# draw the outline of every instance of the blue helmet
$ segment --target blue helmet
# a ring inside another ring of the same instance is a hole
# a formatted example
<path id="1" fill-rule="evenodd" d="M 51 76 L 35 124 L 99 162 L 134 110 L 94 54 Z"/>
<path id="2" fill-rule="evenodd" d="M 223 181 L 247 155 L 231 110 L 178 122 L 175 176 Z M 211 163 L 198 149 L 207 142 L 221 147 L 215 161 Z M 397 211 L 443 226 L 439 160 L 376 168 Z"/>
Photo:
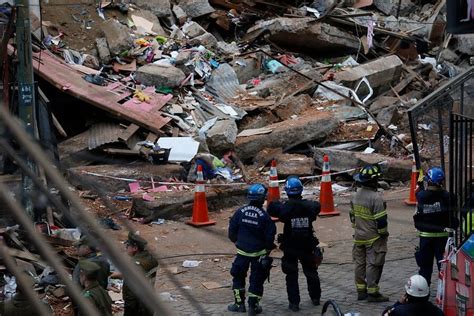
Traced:
<path id="1" fill-rule="evenodd" d="M 302 183 L 298 177 L 296 176 L 292 176 L 288 177 L 286 182 L 285 185 L 285 192 L 286 192 L 288 196 L 294 196 L 301 195 L 303 191 L 303 187 Z"/>
<path id="2" fill-rule="evenodd" d="M 248 190 L 247 197 L 250 201 L 264 201 L 266 197 L 267 193 L 267 188 L 263 185 L 259 183 L 258 183 L 250 186 Z"/>
<path id="3" fill-rule="evenodd" d="M 443 170 L 439 167 L 433 167 L 429 169 L 425 178 L 428 182 L 433 184 L 438 185 L 442 184 L 443 180 L 445 179 L 445 175 Z"/>

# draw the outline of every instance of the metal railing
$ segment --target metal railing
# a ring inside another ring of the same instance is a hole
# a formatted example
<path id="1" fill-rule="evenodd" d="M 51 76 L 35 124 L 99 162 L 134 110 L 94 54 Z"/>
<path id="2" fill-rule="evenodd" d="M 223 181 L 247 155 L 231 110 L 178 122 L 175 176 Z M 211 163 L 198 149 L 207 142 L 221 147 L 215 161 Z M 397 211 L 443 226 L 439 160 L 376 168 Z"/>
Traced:
<path id="1" fill-rule="evenodd" d="M 453 211 L 460 224 L 455 233 L 456 246 L 461 245 L 472 232 L 472 209 L 474 202 L 471 198 L 473 189 L 472 178 L 472 139 L 474 115 L 474 100 L 471 96 L 474 89 L 474 66 L 450 80 L 421 100 L 408 110 L 411 136 L 413 147 L 413 151 L 418 171 L 424 167 L 441 166 L 447 176 L 447 187 L 453 199 L 453 205 L 457 205 Z"/>

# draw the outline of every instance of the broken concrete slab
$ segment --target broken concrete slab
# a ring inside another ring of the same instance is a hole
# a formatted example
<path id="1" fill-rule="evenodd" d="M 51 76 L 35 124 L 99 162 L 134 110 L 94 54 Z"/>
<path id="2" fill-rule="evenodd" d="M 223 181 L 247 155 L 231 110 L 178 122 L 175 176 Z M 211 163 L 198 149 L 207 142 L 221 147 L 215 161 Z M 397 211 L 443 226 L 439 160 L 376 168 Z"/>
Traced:
<path id="1" fill-rule="evenodd" d="M 161 25 L 159 20 L 157 16 L 155 13 L 149 10 L 136 10 L 132 12 L 134 13 L 132 14 L 131 12 L 130 16 L 132 15 L 141 17 L 154 24 L 151 30 L 158 35 L 166 35 L 166 33 Z"/>
<path id="2" fill-rule="evenodd" d="M 197 23 L 193 21 L 189 21 L 183 25 L 182 29 L 185 35 L 189 37 L 190 38 L 194 38 L 196 37 L 204 34 L 208 32 L 201 26 Z"/>
<path id="3" fill-rule="evenodd" d="M 381 109 L 378 113 L 376 117 L 377 118 L 377 122 L 383 126 L 387 127 L 391 124 L 396 124 L 402 115 L 398 112 L 397 107 L 389 107 L 387 108 Z"/>
<path id="4" fill-rule="evenodd" d="M 394 83 L 399 81 L 401 76 L 403 63 L 398 56 L 394 55 L 389 56 L 385 56 L 361 65 L 335 74 L 335 81 L 339 82 L 348 87 L 354 89 L 360 80 L 361 80 L 365 77 L 369 82 L 373 90 L 375 95 L 390 89 L 390 84 Z M 363 83 L 358 91 L 358 95 L 368 95 L 368 88 Z"/>
<path id="5" fill-rule="evenodd" d="M 143 222 L 148 223 L 159 218 L 170 219 L 178 219 L 183 217 L 187 217 L 192 215 L 193 204 L 194 200 L 194 192 L 190 191 L 178 191 L 176 192 L 165 192 L 149 193 L 156 199 L 153 201 L 146 201 L 137 196 L 133 198 L 132 211 L 136 217 L 145 217 Z M 230 205 L 240 205 L 244 202 L 244 198 L 247 194 L 247 190 L 246 186 L 234 186 L 229 188 L 217 188 L 219 189 L 209 188 L 206 189 L 206 199 L 208 204 L 208 208 L 210 212 L 224 208 Z"/>
<path id="6" fill-rule="evenodd" d="M 101 28 L 105 35 L 110 53 L 113 55 L 118 55 L 122 52 L 129 49 L 133 45 L 133 40 L 130 34 L 129 28 L 121 23 L 114 19 L 110 19 L 105 21 L 101 24 Z"/>
<path id="7" fill-rule="evenodd" d="M 178 5 L 173 5 L 172 10 L 174 14 L 180 25 L 183 25 L 186 21 L 188 17 L 185 11 Z"/>
<path id="8" fill-rule="evenodd" d="M 269 125 L 280 121 L 280 119 L 271 111 L 267 110 L 259 113 L 255 115 L 250 115 L 245 117 L 241 120 L 239 122 L 239 130 L 256 129 L 266 127 Z"/>
<path id="9" fill-rule="evenodd" d="M 159 18 L 163 17 L 167 17 L 171 15 L 171 8 L 170 1 L 168 0 L 133 0 L 132 2 L 138 7 L 143 10 L 148 10 L 150 11 Z"/>
<path id="10" fill-rule="evenodd" d="M 269 39 L 276 44 L 294 49 L 309 50 L 320 53 L 330 52 L 340 54 L 344 54 L 348 51 L 356 51 L 359 47 L 359 39 L 353 35 L 343 30 L 328 24 L 315 22 L 313 18 L 289 18 L 283 17 L 259 22 L 248 30 L 244 40 L 251 40 L 259 36 L 264 32 L 270 32 Z"/>
<path id="11" fill-rule="evenodd" d="M 137 80 L 143 84 L 149 86 L 163 87 L 167 87 L 174 88 L 179 86 L 181 82 L 185 79 L 185 75 L 183 71 L 173 66 L 168 67 L 164 67 L 157 65 L 151 64 L 147 64 L 137 69 L 136 76 Z"/>
<path id="12" fill-rule="evenodd" d="M 218 41 L 216 48 L 219 53 L 230 56 L 238 54 L 240 51 L 240 50 L 236 42 L 227 43 L 224 41 Z"/>
<path id="13" fill-rule="evenodd" d="M 324 139 L 333 131 L 337 128 L 338 124 L 337 119 L 333 118 L 329 113 L 308 111 L 303 115 L 293 120 L 288 120 L 266 126 L 272 128 L 272 132 L 268 134 L 237 138 L 235 148 L 238 155 L 243 161 L 253 157 L 263 148 L 275 148 L 280 147 L 285 149 L 290 148 L 309 141 L 319 141 Z"/>
<path id="14" fill-rule="evenodd" d="M 102 64 L 108 64 L 111 60 L 110 50 L 109 50 L 106 38 L 102 38 L 104 37 L 100 38 L 96 38 L 96 46 L 99 59 Z"/>
<path id="15" fill-rule="evenodd" d="M 308 109 L 311 105 L 313 101 L 311 97 L 307 94 L 299 94 L 301 95 L 291 97 L 287 99 L 275 108 L 275 113 L 281 120 L 285 120 L 290 119 L 294 115 L 298 115 Z"/>
<path id="16" fill-rule="evenodd" d="M 278 174 L 280 178 L 285 178 L 291 175 L 302 176 L 313 175 L 315 165 L 313 157 L 308 157 L 304 155 L 296 154 L 280 154 L 273 157 L 276 159 L 278 168 Z"/>
<path id="17" fill-rule="evenodd" d="M 179 0 L 178 4 L 186 13 L 188 17 L 193 18 L 208 14 L 209 14 L 215 11 L 213 7 L 209 4 L 208 0 Z"/>
<path id="18" fill-rule="evenodd" d="M 112 178 L 111 177 L 133 179 L 148 181 L 144 186 L 151 187 L 151 176 L 156 181 L 163 179 L 175 178 L 182 179 L 185 175 L 185 169 L 180 165 L 175 164 L 155 165 L 148 163 L 135 163 L 124 165 L 105 165 L 85 166 L 70 168 L 67 171 L 67 177 L 70 183 L 77 187 L 89 189 L 84 183 L 90 183 L 96 185 L 109 192 L 117 192 L 123 189 L 128 190 L 128 184 L 129 182 Z M 91 174 L 98 174 L 106 177 L 96 176 Z"/>
<path id="19" fill-rule="evenodd" d="M 211 129 L 207 132 L 207 143 L 211 152 L 215 155 L 219 155 L 224 153 L 229 150 L 233 149 L 237 136 L 238 131 L 237 126 L 234 119 L 228 120 L 221 120 L 217 121 Z"/>
<path id="20" fill-rule="evenodd" d="M 453 48 L 461 53 L 466 54 L 472 56 L 474 55 L 474 34 L 462 34 L 458 35 L 454 35 L 453 38 L 455 41 Z"/>
<path id="21" fill-rule="evenodd" d="M 445 61 L 452 62 L 454 63 L 458 61 L 460 57 L 452 50 L 448 48 L 444 49 L 439 53 L 439 55 L 438 59 L 439 63 L 443 63 Z"/>
<path id="22" fill-rule="evenodd" d="M 383 96 L 379 96 L 370 106 L 370 111 L 372 112 L 376 112 L 381 110 L 381 109 L 389 107 L 397 104 L 400 102 L 398 98 L 394 97 Z"/>
<path id="23" fill-rule="evenodd" d="M 190 50 L 181 50 L 176 58 L 176 65 L 178 66 L 183 65 L 191 59 L 192 55 L 192 51 Z"/>
<path id="24" fill-rule="evenodd" d="M 210 49 L 214 49 L 217 45 L 217 40 L 215 36 L 210 33 L 205 33 L 203 34 L 193 38 L 190 40 L 190 44 L 194 46 L 202 45 L 203 46 Z"/>
<path id="25" fill-rule="evenodd" d="M 417 5 L 413 1 L 409 0 L 392 1 L 380 0 L 373 0 L 373 5 L 382 12 L 387 15 L 391 15 L 396 16 L 399 11 L 399 16 L 407 16 L 411 13 L 417 9 Z"/>
<path id="26" fill-rule="evenodd" d="M 356 152 L 323 148 L 317 148 L 313 147 L 312 150 L 314 153 L 314 159 L 317 167 L 322 168 L 323 161 L 323 157 L 325 154 L 329 156 L 331 167 L 331 171 L 335 172 L 340 171 L 349 170 L 355 168 L 360 168 L 367 164 L 379 163 L 383 161 L 388 162 L 382 165 L 382 179 L 389 181 L 405 181 L 410 179 L 411 173 L 412 161 L 408 160 L 394 159 L 394 158 L 375 153 L 369 154 L 365 154 L 360 152 Z"/>

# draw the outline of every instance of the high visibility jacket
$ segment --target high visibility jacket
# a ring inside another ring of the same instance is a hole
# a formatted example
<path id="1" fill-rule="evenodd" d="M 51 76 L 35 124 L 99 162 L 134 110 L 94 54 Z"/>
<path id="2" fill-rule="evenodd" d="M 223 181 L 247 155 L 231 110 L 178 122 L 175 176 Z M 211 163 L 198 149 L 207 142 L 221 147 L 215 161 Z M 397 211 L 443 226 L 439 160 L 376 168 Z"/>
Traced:
<path id="1" fill-rule="evenodd" d="M 417 211 L 413 217 L 415 226 L 418 231 L 420 237 L 430 237 L 434 238 L 439 237 L 448 237 L 448 232 L 445 232 L 445 228 L 449 227 L 454 228 L 458 227 L 458 222 L 454 215 L 454 209 L 453 205 L 450 205 L 450 196 L 448 192 L 440 187 L 434 186 L 429 186 L 427 190 L 421 190 L 416 193 L 417 205 Z"/>
<path id="2" fill-rule="evenodd" d="M 386 205 L 381 194 L 376 189 L 362 186 L 354 194 L 351 200 L 351 205 L 350 218 L 354 228 L 354 240 L 355 244 L 366 245 L 370 245 L 379 238 L 384 235 L 388 235 L 387 224 L 387 218 Z"/>
<path id="3" fill-rule="evenodd" d="M 274 241 L 276 233 L 276 227 L 268 213 L 261 208 L 255 205 L 249 204 L 249 205 L 242 207 L 236 211 L 229 222 L 228 237 L 236 245 L 238 254 L 246 256 L 255 257 L 265 255 L 266 253 L 274 248 Z"/>

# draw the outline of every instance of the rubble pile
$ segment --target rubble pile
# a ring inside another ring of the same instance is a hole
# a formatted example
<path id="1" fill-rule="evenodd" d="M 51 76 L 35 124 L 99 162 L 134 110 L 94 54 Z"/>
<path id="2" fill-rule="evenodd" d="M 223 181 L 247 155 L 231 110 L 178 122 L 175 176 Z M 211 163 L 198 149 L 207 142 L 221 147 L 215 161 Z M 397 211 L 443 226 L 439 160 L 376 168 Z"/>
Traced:
<path id="1" fill-rule="evenodd" d="M 63 160 L 78 168 L 84 160 L 74 161 L 74 154 L 96 149 L 115 157 L 140 157 L 154 164 L 173 162 L 195 162 L 207 153 L 218 160 L 206 159 L 214 173 L 230 181 L 241 179 L 246 164 L 254 163 L 259 152 L 279 150 L 281 159 L 291 161 L 293 155 L 314 158 L 317 165 L 289 168 L 287 174 L 309 175 L 320 165 L 321 152 L 340 151 L 348 155 L 338 155 L 340 170 L 354 168 L 356 160 L 369 161 L 358 156 L 373 155 L 383 160 L 389 157 L 405 160 L 411 151 L 406 111 L 443 82 L 469 66 L 469 57 L 472 53 L 471 35 L 453 36 L 444 34 L 446 9 L 443 1 L 425 1 L 422 6 L 409 1 L 359 1 L 343 3 L 331 0 L 317 0 L 313 2 L 266 1 L 176 0 L 129 1 L 83 5 L 80 13 L 71 13 L 76 25 L 75 37 L 63 32 L 62 28 L 72 29 L 73 25 L 61 23 L 67 16 L 53 15 L 54 4 L 44 6 L 42 47 L 63 60 L 57 67 L 69 71 L 68 85 L 47 72 L 50 55 L 43 52 L 43 68 L 39 75 L 67 92 L 109 112 L 123 122 L 103 130 L 94 125 L 79 138 L 83 140 L 81 147 L 71 138 L 61 144 Z M 408 173 L 387 176 L 396 180 L 408 180 Z M 74 151 L 63 151 L 69 144 L 76 144 Z M 81 38 L 82 49 L 77 49 L 76 38 Z M 226 158 L 230 156 L 231 168 L 226 168 Z M 91 34 L 95 36 L 88 44 L 84 42 Z M 72 72 L 81 75 L 72 79 Z"/>

